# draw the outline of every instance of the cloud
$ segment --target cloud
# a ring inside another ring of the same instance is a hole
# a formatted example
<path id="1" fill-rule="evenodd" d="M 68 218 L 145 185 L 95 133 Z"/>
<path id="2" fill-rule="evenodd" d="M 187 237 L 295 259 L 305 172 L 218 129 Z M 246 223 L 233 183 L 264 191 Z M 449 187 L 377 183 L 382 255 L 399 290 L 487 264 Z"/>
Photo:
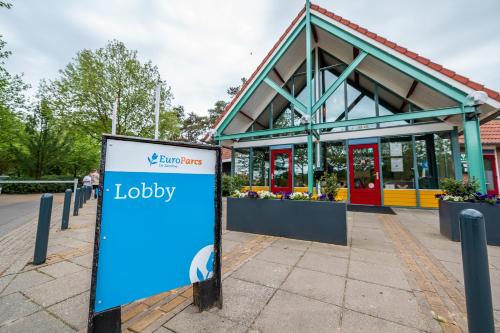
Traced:
<path id="1" fill-rule="evenodd" d="M 205 113 L 217 99 L 227 99 L 226 88 L 237 83 L 242 76 L 249 76 L 304 4 L 297 0 L 212 1 L 134 0 L 42 1 L 26 0 L 15 2 L 13 9 L 0 11 L 0 30 L 14 54 L 6 65 L 11 72 L 24 72 L 26 80 L 36 87 L 40 79 L 57 77 L 59 69 L 63 68 L 79 50 L 86 48 L 94 49 L 104 46 L 109 39 L 122 40 L 129 48 L 138 50 L 141 60 L 150 60 L 159 67 L 162 77 L 172 86 L 176 103 L 184 106 L 188 112 Z M 381 0 L 376 5 L 371 1 L 331 1 L 321 0 L 319 4 L 347 18 L 492 88 L 499 89 L 500 72 L 495 70 L 500 64 L 500 43 L 499 39 L 500 25 L 492 23 L 500 20 L 500 3 L 495 0 L 484 0 L 477 6 L 466 0 L 424 0 L 416 2 Z"/>

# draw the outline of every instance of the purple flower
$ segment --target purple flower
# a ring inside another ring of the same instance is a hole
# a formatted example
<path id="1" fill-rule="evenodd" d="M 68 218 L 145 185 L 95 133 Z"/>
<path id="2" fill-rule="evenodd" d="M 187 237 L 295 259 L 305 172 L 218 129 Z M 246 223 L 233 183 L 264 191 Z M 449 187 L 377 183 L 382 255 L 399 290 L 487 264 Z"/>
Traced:
<path id="1" fill-rule="evenodd" d="M 443 195 L 441 194 L 435 194 L 435 198 L 437 199 L 441 199 Z"/>
<path id="2" fill-rule="evenodd" d="M 249 198 L 253 199 L 257 199 L 258 197 L 258 193 L 254 191 L 248 191 L 247 196 Z"/>

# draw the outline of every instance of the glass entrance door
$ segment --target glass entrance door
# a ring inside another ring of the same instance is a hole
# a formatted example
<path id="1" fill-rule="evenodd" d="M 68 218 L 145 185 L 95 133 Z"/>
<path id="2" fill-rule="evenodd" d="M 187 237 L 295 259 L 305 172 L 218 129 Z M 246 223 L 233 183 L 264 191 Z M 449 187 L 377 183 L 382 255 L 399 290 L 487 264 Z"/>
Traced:
<path id="1" fill-rule="evenodd" d="M 495 156 L 493 155 L 483 155 L 485 174 L 485 178 L 487 190 L 487 193 L 493 195 L 499 195 L 498 186 L 497 173 L 495 160 Z"/>
<path id="2" fill-rule="evenodd" d="M 292 149 L 281 149 L 277 150 L 271 150 L 271 191 L 275 193 L 280 192 L 292 192 Z"/>
<path id="3" fill-rule="evenodd" d="M 381 197 L 380 186 L 378 144 L 362 144 L 358 145 L 349 145 L 349 152 L 350 190 L 350 202 L 354 204 L 381 205 Z"/>

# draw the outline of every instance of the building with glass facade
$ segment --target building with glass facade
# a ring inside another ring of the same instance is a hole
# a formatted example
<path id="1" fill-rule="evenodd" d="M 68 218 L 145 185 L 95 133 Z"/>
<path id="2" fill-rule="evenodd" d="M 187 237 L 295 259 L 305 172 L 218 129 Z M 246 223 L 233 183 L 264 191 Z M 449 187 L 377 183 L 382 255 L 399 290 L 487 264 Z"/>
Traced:
<path id="1" fill-rule="evenodd" d="M 459 136 L 463 135 L 463 151 L 469 177 L 478 179 L 484 191 L 486 186 L 479 126 L 496 115 L 500 107 L 500 94 L 468 79 L 318 6 L 306 4 L 305 8 L 301 11 L 226 109 L 215 125 L 215 138 L 222 146 L 232 149 L 231 172 L 245 175 L 248 186 L 255 190 L 266 189 L 276 192 L 306 191 L 311 193 L 318 190 L 318 178 L 323 172 L 336 173 L 342 189 L 338 197 L 354 204 L 424 207 L 437 207 L 434 195 L 439 192 L 442 178 L 463 178 L 463 165 Z"/>

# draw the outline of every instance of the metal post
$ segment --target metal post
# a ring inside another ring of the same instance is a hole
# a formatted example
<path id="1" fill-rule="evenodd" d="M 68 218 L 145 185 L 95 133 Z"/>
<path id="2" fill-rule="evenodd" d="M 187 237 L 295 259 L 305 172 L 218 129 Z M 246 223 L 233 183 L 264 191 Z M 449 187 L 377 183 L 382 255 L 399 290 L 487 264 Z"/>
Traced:
<path id="1" fill-rule="evenodd" d="M 412 135 L 412 147 L 413 165 L 414 185 L 416 193 L 416 206 L 420 208 L 420 188 L 419 179 L 418 164 L 417 157 L 416 140 L 415 135 Z"/>
<path id="2" fill-rule="evenodd" d="M 76 190 L 78 186 L 78 180 L 76 177 L 73 182 L 73 193 L 76 193 Z M 76 195 L 73 200 L 74 205 L 76 202 Z"/>
<path id="3" fill-rule="evenodd" d="M 464 141 L 468 168 L 469 180 L 475 179 L 480 183 L 480 192 L 486 193 L 485 173 L 480 134 L 480 129 L 477 115 L 473 114 L 474 115 L 464 115 Z"/>
<path id="4" fill-rule="evenodd" d="M 82 195 L 83 200 L 83 204 L 86 204 L 88 197 L 88 186 L 84 185 L 82 188 L 83 192 L 83 197 Z"/>
<path id="5" fill-rule="evenodd" d="M 72 190 L 70 189 L 66 189 L 64 199 L 63 209 L 61 226 L 61 230 L 64 230 L 68 228 L 69 222 L 69 214 L 71 202 Z"/>
<path id="6" fill-rule="evenodd" d="M 80 190 L 79 195 L 80 193 L 79 197 L 79 201 L 78 202 L 79 208 L 83 208 L 84 192 L 84 188 L 82 187 L 78 190 Z"/>
<path id="7" fill-rule="evenodd" d="M 462 166 L 460 156 L 460 150 L 459 137 L 458 132 L 456 127 L 454 127 L 454 128 L 451 132 L 451 146 L 453 163 L 454 167 L 455 179 L 460 180 L 462 180 Z"/>
<path id="8" fill-rule="evenodd" d="M 490 281 L 487 248 L 485 225 L 484 217 L 480 212 L 473 209 L 465 209 L 460 214 L 460 224 L 461 244 L 463 265 L 468 324 L 468 329 L 470 333 L 493 333 L 495 330 L 492 303 L 491 286 Z"/>
<path id="9" fill-rule="evenodd" d="M 73 216 L 78 216 L 79 209 L 79 205 L 80 199 L 79 200 L 80 193 L 80 189 L 78 188 L 77 187 L 74 193 L 74 198 L 75 196 L 73 211 Z"/>
<path id="10" fill-rule="evenodd" d="M 306 0 L 306 79 L 307 99 L 306 103 L 308 119 L 308 139 L 307 143 L 308 159 L 308 190 L 309 194 L 313 194 L 314 182 L 313 172 L 314 164 L 314 157 L 313 150 L 314 148 L 312 135 L 312 103 L 313 99 L 312 80 L 312 58 L 311 54 L 312 50 L 312 29 L 311 24 L 310 5 L 310 1 Z"/>
<path id="11" fill-rule="evenodd" d="M 46 260 L 48 242 L 50 227 L 51 213 L 52 209 L 53 195 L 48 193 L 44 193 L 41 198 L 39 213 L 37 230 L 35 247 L 33 264 L 36 265 L 43 264 Z"/>
<path id="12" fill-rule="evenodd" d="M 159 138 L 159 124 L 160 104 L 160 97 L 161 87 L 161 83 L 159 83 L 156 88 L 155 93 L 155 127 L 154 138 L 157 139 Z"/>
<path id="13" fill-rule="evenodd" d="M 113 104 L 112 115 L 112 134 L 115 135 L 116 135 L 116 129 L 118 105 L 118 97 Z"/>

